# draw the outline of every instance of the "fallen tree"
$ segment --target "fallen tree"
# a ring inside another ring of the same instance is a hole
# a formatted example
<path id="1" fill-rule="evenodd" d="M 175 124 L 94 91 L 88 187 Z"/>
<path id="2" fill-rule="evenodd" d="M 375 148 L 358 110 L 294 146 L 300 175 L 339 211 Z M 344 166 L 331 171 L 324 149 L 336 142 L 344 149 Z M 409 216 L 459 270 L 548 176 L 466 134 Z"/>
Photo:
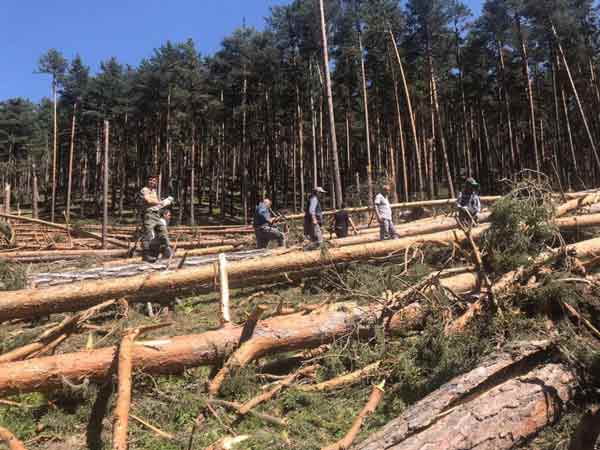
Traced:
<path id="1" fill-rule="evenodd" d="M 577 383 L 575 377 L 569 369 L 559 364 L 535 365 L 509 363 L 497 371 L 497 363 L 490 366 L 482 366 L 467 374 L 453 380 L 406 410 L 403 414 L 355 448 L 355 450 L 416 450 L 426 448 L 441 450 L 508 450 L 522 443 L 559 419 L 567 404 L 574 396 Z"/>
<path id="2" fill-rule="evenodd" d="M 379 304 L 361 307 L 352 303 L 336 304 L 309 314 L 301 313 L 275 317 L 261 321 L 256 325 L 253 340 L 262 349 L 254 354 L 255 358 L 287 351 L 319 347 L 340 337 L 361 331 L 368 332 L 379 322 L 383 306 Z M 85 380 L 102 381 L 109 375 L 117 350 L 116 346 L 96 350 L 64 354 L 4 364 L 0 365 L 0 395 L 4 395 L 60 388 L 65 380 L 76 384 Z M 146 343 L 137 341 L 132 354 L 133 370 L 159 374 L 178 373 L 187 368 L 205 365 L 213 365 L 224 359 L 238 344 L 244 327 L 233 325 L 201 334 L 160 339 Z M 389 332 L 403 331 L 413 323 L 408 320 L 405 324 L 402 320 L 392 320 L 388 328 Z M 405 308 L 396 313 L 398 317 L 411 317 L 409 309 Z"/>
<path id="3" fill-rule="evenodd" d="M 0 294 L 0 321 L 38 317 L 54 313 L 76 311 L 87 308 L 107 300 L 124 297 L 133 302 L 167 296 L 171 297 L 196 290 L 201 286 L 213 286 L 216 275 L 215 268 L 211 265 L 169 272 L 158 272 L 119 279 L 118 283 L 108 280 L 81 282 L 39 290 L 31 289 Z M 326 251 L 298 252 L 262 258 L 231 262 L 228 271 L 231 282 L 241 281 L 243 285 L 250 286 L 253 280 L 267 280 L 273 277 L 280 278 L 282 273 L 290 273 L 310 270 L 315 271 L 338 264 L 384 257 L 399 253 L 415 245 L 430 242 L 445 244 L 466 241 L 464 234 L 451 231 L 361 245 L 330 249 Z M 571 229 L 576 227 L 600 225 L 600 214 L 585 217 L 570 217 L 557 219 L 557 225 L 563 229 Z M 482 225 L 472 230 L 472 239 L 478 239 L 490 226 Z"/>
<path id="4" fill-rule="evenodd" d="M 13 220 L 30 222 L 59 230 L 73 234 L 92 238 L 97 240 L 102 241 L 102 235 L 84 230 L 75 230 L 65 225 L 44 221 L 39 219 L 35 219 L 23 216 L 17 216 L 0 212 L 0 217 Z M 129 248 L 129 243 L 109 238 L 107 242 L 118 247 L 125 248 Z"/>

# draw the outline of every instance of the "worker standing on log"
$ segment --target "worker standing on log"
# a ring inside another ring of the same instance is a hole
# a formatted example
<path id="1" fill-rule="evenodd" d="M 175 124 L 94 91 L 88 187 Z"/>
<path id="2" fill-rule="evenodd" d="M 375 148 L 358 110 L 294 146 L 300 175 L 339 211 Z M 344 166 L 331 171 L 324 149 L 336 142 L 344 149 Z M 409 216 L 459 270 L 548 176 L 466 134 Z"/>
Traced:
<path id="1" fill-rule="evenodd" d="M 350 227 L 352 227 L 354 234 L 357 235 L 358 231 L 354 223 L 345 208 L 345 204 L 342 204 L 340 209 L 336 211 L 334 215 L 330 224 L 330 231 L 334 232 L 337 238 L 343 238 L 348 237 L 348 232 Z"/>
<path id="2" fill-rule="evenodd" d="M 323 223 L 323 212 L 320 203 L 319 194 L 326 193 L 326 191 L 321 187 L 316 187 L 312 192 L 306 204 L 304 222 L 304 233 L 307 239 L 311 241 L 309 245 L 305 247 L 305 250 L 313 250 L 321 246 L 323 239 L 321 227 Z"/>
<path id="3" fill-rule="evenodd" d="M 391 205 L 388 198 L 391 191 L 391 186 L 387 183 L 382 186 L 382 191 L 376 196 L 374 201 L 375 207 L 375 212 L 380 228 L 380 240 L 386 240 L 395 239 L 398 235 L 393 223 L 393 219 Z"/>
<path id="4" fill-rule="evenodd" d="M 276 241 L 280 247 L 285 245 L 285 236 L 275 225 L 277 218 L 272 217 L 271 208 L 272 203 L 269 198 L 265 198 L 256 206 L 253 222 L 257 244 L 257 248 L 262 249 L 267 248 L 270 241 Z"/>
<path id="5" fill-rule="evenodd" d="M 478 193 L 479 183 L 473 178 L 469 177 L 466 181 L 463 191 L 460 192 L 457 201 L 457 206 L 459 214 L 459 220 L 463 221 L 463 223 L 469 223 L 476 224 L 478 220 L 478 216 L 481 211 L 481 201 Z"/>
<path id="6" fill-rule="evenodd" d="M 158 239 L 166 244 L 170 250 L 170 245 L 166 223 L 161 216 L 161 210 L 169 206 L 173 203 L 173 198 L 169 197 L 163 200 L 159 199 L 156 188 L 158 180 L 156 176 L 153 175 L 148 178 L 147 185 L 139 191 L 142 205 L 143 221 L 142 252 L 142 257 L 145 262 L 156 262 L 158 256 L 154 250 L 152 244 L 155 239 Z"/>

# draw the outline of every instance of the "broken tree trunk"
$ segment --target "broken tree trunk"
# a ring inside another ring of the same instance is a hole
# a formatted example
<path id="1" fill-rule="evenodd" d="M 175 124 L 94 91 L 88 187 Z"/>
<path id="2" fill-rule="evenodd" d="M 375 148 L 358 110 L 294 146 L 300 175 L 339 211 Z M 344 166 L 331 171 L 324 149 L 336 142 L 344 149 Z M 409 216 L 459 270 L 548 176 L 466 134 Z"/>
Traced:
<path id="1" fill-rule="evenodd" d="M 510 351 L 494 356 L 472 371 L 452 380 L 414 405 L 354 449 L 359 450 L 372 450 L 389 449 L 400 450 L 429 448 L 443 450 L 461 449 L 496 450 L 510 449 L 527 439 L 558 418 L 564 405 L 572 398 L 576 385 L 575 376 L 565 367 L 558 364 L 539 365 L 548 357 L 550 350 L 548 342 L 531 343 L 515 352 Z"/>
<path id="2" fill-rule="evenodd" d="M 135 338 L 140 334 L 140 329 L 135 329 L 127 334 L 122 340 L 119 350 L 118 365 L 118 381 L 117 402 L 115 408 L 113 430 L 113 450 L 127 450 L 128 446 L 128 429 L 129 413 L 131 402 L 132 356 Z"/>
<path id="3" fill-rule="evenodd" d="M 24 444 L 19 440 L 8 430 L 0 426 L 0 441 L 3 441 L 7 446 L 9 450 L 26 450 Z"/>

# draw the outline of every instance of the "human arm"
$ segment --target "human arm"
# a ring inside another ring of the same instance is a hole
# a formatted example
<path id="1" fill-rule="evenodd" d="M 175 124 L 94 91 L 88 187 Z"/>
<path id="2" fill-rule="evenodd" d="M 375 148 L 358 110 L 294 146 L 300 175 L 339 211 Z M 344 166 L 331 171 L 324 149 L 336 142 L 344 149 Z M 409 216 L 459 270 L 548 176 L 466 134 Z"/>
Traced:
<path id="1" fill-rule="evenodd" d="M 358 235 L 358 231 L 352 219 L 349 216 L 348 221 L 349 219 L 349 223 L 352 228 L 355 235 Z"/>
<path id="2" fill-rule="evenodd" d="M 473 202 L 473 208 L 475 215 L 479 215 L 481 211 L 481 201 L 479 195 L 474 195 Z"/>
<path id="3" fill-rule="evenodd" d="M 379 193 L 375 198 L 374 202 L 375 208 L 374 207 L 376 218 L 378 222 L 378 223 L 382 223 L 383 219 L 380 214 L 378 206 L 381 205 L 381 204 L 383 200 L 383 196 Z"/>
<path id="4" fill-rule="evenodd" d="M 308 212 L 312 219 L 312 224 L 317 225 L 318 224 L 317 209 L 318 204 L 318 200 L 315 196 L 310 199 L 309 205 Z"/>

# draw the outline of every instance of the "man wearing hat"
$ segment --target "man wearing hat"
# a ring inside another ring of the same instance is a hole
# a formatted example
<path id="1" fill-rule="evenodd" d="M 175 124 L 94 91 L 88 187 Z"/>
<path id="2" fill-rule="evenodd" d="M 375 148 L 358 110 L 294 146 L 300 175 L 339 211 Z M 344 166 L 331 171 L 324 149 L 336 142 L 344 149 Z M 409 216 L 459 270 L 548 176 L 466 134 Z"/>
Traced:
<path id="1" fill-rule="evenodd" d="M 380 226 L 380 240 L 388 240 L 397 238 L 398 235 L 393 222 L 393 216 L 390 202 L 389 201 L 389 197 L 391 190 L 391 186 L 389 183 L 385 183 L 382 187 L 381 192 L 377 194 L 374 200 L 375 211 L 376 217 Z"/>
<path id="2" fill-rule="evenodd" d="M 463 191 L 459 195 L 457 199 L 457 207 L 459 211 L 459 218 L 462 217 L 469 219 L 474 223 L 477 223 L 478 216 L 481 211 L 481 205 L 480 198 L 477 192 L 479 188 L 478 182 L 474 178 L 470 177 L 466 181 Z"/>
<path id="3" fill-rule="evenodd" d="M 309 250 L 319 248 L 323 241 L 323 237 L 321 227 L 323 223 L 323 214 L 320 202 L 319 195 L 327 192 L 321 187 L 316 187 L 312 192 L 306 204 L 304 222 L 304 235 L 312 242 L 304 249 Z"/>
<path id="4" fill-rule="evenodd" d="M 170 246 L 166 224 L 161 215 L 161 210 L 170 206 L 173 202 L 173 198 L 169 197 L 163 200 L 160 200 L 156 191 L 158 180 L 156 176 L 152 175 L 148 177 L 147 184 L 139 193 L 143 218 L 142 253 L 143 260 L 147 262 L 155 262 L 157 258 L 156 252 L 153 249 L 153 241 L 157 239 L 170 248 Z"/>

